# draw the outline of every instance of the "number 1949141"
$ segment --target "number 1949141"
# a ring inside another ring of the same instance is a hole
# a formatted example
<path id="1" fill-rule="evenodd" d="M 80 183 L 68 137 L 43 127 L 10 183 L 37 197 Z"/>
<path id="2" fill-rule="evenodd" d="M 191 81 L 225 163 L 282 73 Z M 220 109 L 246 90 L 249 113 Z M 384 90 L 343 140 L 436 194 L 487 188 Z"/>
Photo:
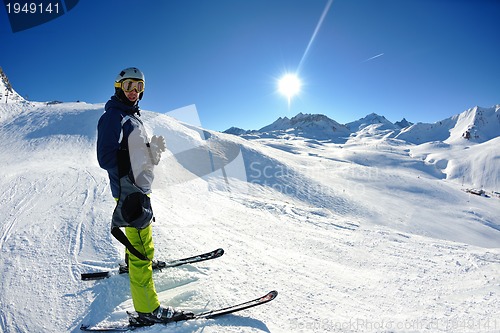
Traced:
<path id="1" fill-rule="evenodd" d="M 22 4 L 17 2 L 11 3 L 9 2 L 5 4 L 8 14 L 55 14 L 59 14 L 59 2 L 51 3 L 26 3 Z"/>

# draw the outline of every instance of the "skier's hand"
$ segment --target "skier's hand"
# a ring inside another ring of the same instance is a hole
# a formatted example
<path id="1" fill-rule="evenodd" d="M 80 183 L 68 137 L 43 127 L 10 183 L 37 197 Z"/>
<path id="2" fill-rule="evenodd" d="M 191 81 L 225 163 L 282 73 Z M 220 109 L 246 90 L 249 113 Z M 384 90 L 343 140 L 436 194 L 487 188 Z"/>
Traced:
<path id="1" fill-rule="evenodd" d="M 154 135 L 151 139 L 151 147 L 162 152 L 165 152 L 166 148 L 165 140 L 163 136 L 158 136 Z"/>
<path id="2" fill-rule="evenodd" d="M 165 152 L 166 150 L 165 140 L 163 136 L 158 136 L 154 135 L 151 139 L 150 145 L 152 154 L 153 162 L 156 166 L 160 161 L 162 152 Z"/>

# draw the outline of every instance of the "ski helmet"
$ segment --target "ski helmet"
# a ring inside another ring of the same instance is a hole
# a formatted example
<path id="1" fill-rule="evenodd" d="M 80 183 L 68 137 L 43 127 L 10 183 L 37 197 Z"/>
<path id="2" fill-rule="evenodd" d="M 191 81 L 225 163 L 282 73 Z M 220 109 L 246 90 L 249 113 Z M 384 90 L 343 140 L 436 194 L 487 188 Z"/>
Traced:
<path id="1" fill-rule="evenodd" d="M 126 101 L 126 99 L 124 95 L 123 90 L 117 86 L 117 82 L 118 83 L 126 79 L 131 79 L 140 80 L 144 81 L 144 86 L 145 84 L 145 77 L 144 75 L 138 68 L 134 67 L 130 67 L 121 71 L 117 76 L 115 80 L 115 95 L 116 95 L 122 100 Z M 141 100 L 143 96 L 144 92 L 144 91 L 139 94 L 139 96 L 138 100 Z"/>
<path id="2" fill-rule="evenodd" d="M 139 69 L 134 67 L 130 67 L 123 70 L 119 73 L 115 80 L 115 82 L 119 82 L 125 79 L 133 79 L 146 81 L 144 75 Z"/>

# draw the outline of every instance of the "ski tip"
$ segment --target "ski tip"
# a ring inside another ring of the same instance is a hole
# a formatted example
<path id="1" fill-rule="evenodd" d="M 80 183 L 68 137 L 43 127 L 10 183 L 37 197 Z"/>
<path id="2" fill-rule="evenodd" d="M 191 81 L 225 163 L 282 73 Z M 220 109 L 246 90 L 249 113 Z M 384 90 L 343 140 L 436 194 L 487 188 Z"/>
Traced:
<path id="1" fill-rule="evenodd" d="M 219 257 L 223 255 L 224 253 L 224 249 L 220 248 L 216 250 L 215 251 L 216 257 Z"/>
<path id="2" fill-rule="evenodd" d="M 88 332 L 125 332 L 132 331 L 137 328 L 137 327 L 126 325 L 128 326 L 113 326 L 103 327 L 87 325 L 82 324 L 80 327 L 80 330 Z"/>
<path id="3" fill-rule="evenodd" d="M 271 291 L 267 294 L 261 298 L 262 303 L 263 302 L 267 302 L 271 301 L 277 297 L 278 293 L 276 290 L 272 290 L 274 291 Z"/>

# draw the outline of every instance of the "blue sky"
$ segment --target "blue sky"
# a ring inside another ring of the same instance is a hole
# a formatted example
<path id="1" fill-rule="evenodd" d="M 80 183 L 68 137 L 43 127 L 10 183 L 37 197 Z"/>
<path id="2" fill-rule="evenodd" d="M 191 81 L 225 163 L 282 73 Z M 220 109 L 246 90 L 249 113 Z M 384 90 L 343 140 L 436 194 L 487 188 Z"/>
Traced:
<path id="1" fill-rule="evenodd" d="M 214 130 L 224 130 L 232 126 L 257 130 L 281 116 L 293 116 L 298 113 L 322 113 L 342 123 L 354 121 L 374 111 L 394 122 L 405 118 L 414 122 L 436 122 L 477 105 L 487 107 L 500 103 L 500 1 L 496 0 L 284 0 L 178 0 L 174 1 L 82 0 L 73 9 L 57 19 L 25 31 L 13 33 L 8 23 L 5 8 L 0 10 L 0 63 L 14 87 L 22 95 L 36 101 L 85 101 L 91 103 L 105 103 L 114 92 L 113 80 L 121 69 L 131 66 L 139 67 L 146 74 L 146 92 L 140 104 L 142 109 L 165 112 L 190 104 L 196 104 L 202 126 Z M 299 64 L 303 90 L 288 103 L 287 98 L 278 92 L 278 79 L 288 72 L 297 72 Z"/>

